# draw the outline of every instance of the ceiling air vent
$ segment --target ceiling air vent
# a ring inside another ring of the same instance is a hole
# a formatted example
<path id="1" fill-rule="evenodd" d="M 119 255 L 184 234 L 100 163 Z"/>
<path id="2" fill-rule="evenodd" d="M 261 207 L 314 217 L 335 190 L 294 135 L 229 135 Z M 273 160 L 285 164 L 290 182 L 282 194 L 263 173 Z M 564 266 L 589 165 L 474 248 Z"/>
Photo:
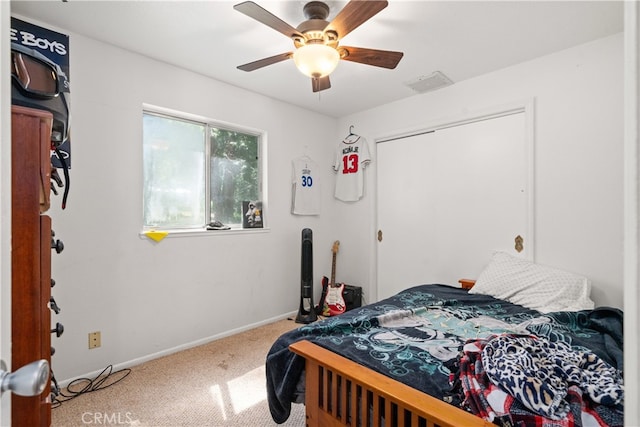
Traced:
<path id="1" fill-rule="evenodd" d="M 415 91 L 419 93 L 423 93 L 435 90 L 453 84 L 453 83 L 449 78 L 439 71 L 436 71 L 431 74 L 427 76 L 421 76 L 411 81 L 404 83 L 409 87 Z"/>

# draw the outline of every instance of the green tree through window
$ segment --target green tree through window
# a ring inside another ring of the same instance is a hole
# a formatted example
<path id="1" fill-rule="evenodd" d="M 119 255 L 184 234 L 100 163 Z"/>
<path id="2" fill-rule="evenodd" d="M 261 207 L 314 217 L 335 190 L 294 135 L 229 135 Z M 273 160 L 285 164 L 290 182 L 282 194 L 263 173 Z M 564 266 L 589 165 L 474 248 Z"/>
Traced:
<path id="1" fill-rule="evenodd" d="M 233 224 L 241 224 L 242 220 L 241 204 L 243 200 L 261 200 L 259 194 L 258 153 L 258 137 L 234 131 L 211 128 L 210 133 L 211 154 L 210 161 L 211 176 L 210 197 L 212 220 L 217 219 L 224 223 Z"/>

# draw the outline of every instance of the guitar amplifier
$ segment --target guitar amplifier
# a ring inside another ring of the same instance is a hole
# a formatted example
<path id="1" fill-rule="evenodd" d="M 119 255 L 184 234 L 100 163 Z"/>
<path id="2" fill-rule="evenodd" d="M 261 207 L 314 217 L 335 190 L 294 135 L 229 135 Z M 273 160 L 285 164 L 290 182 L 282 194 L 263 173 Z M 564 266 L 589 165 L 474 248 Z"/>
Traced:
<path id="1" fill-rule="evenodd" d="M 354 308 L 361 307 L 362 303 L 362 288 L 358 286 L 347 285 L 345 284 L 343 292 L 343 296 L 346 306 L 346 310 L 348 311 Z"/>

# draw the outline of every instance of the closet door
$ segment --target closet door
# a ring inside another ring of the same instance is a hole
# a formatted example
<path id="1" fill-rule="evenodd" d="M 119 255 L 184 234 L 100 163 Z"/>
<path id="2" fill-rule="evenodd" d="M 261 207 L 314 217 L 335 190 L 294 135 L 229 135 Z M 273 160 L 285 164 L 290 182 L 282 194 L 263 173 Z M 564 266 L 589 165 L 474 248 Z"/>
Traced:
<path id="1" fill-rule="evenodd" d="M 523 237 L 522 257 L 532 250 L 527 233 L 532 229 L 529 196 L 529 163 L 524 111 L 507 115 L 439 129 L 432 132 L 377 144 L 378 171 L 377 176 L 378 260 L 378 299 L 384 298 L 413 285 L 432 283 L 457 285 L 460 278 L 476 278 L 495 250 L 503 250 L 516 254 L 515 236 Z"/>

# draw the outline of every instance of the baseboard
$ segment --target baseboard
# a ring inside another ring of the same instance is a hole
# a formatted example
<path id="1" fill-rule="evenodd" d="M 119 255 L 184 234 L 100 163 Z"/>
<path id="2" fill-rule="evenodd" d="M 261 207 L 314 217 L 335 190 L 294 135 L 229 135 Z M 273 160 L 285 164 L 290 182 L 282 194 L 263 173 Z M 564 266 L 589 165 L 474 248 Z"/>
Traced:
<path id="1" fill-rule="evenodd" d="M 130 368 L 149 361 L 185 350 L 212 342 L 224 338 L 281 320 L 289 318 L 295 318 L 297 311 L 292 312 L 230 330 L 225 332 L 201 339 L 187 343 L 144 356 L 120 363 L 113 366 L 113 372 L 126 368 Z M 87 378 L 92 379 L 104 372 L 104 368 L 87 373 L 76 378 L 66 379 L 58 381 L 59 388 L 63 388 L 78 378 Z"/>

